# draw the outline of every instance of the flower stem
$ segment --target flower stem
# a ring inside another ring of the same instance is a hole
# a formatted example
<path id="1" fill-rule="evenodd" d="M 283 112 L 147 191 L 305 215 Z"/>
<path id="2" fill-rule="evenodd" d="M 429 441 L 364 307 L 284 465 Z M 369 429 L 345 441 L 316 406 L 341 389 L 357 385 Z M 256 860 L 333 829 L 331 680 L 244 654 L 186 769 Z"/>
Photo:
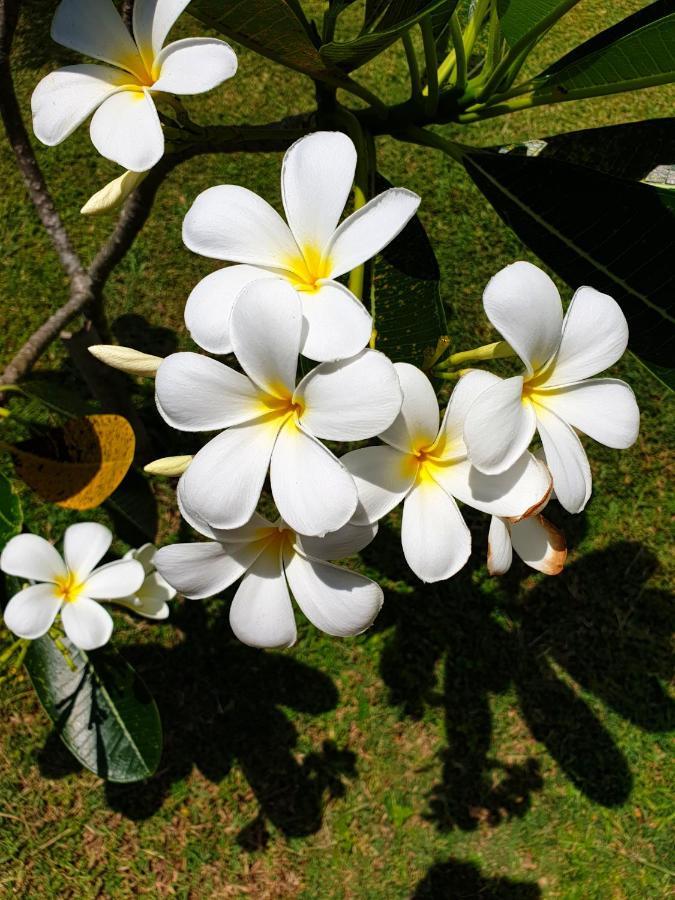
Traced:
<path id="1" fill-rule="evenodd" d="M 456 89 L 461 96 L 466 87 L 467 75 L 467 55 L 465 49 L 464 40 L 456 11 L 454 12 L 450 20 L 450 27 L 451 35 L 455 52 L 457 72 L 455 78 Z"/>
<path id="2" fill-rule="evenodd" d="M 420 24 L 423 40 L 426 67 L 427 87 L 427 94 L 425 104 L 427 114 L 431 116 L 435 113 L 438 105 L 439 93 L 438 62 L 436 50 L 435 39 L 432 26 L 431 17 L 428 15 L 421 20 Z"/>
<path id="3" fill-rule="evenodd" d="M 419 105 L 422 98 L 422 87 L 420 77 L 419 67 L 412 39 L 409 31 L 405 31 L 402 36 L 402 41 L 406 56 L 409 71 L 411 86 L 411 96 L 415 104 Z"/>

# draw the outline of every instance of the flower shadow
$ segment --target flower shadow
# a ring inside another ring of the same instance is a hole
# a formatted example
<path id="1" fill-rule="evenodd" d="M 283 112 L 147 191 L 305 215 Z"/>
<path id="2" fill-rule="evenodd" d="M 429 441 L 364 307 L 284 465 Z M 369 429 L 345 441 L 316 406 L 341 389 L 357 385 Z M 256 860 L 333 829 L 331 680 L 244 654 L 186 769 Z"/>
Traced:
<path id="1" fill-rule="evenodd" d="M 474 863 L 452 859 L 433 865 L 411 895 L 411 900 L 474 900 L 479 897 L 483 900 L 536 900 L 542 896 L 541 890 L 537 884 L 515 881 L 504 877 L 492 878 L 484 876 Z"/>

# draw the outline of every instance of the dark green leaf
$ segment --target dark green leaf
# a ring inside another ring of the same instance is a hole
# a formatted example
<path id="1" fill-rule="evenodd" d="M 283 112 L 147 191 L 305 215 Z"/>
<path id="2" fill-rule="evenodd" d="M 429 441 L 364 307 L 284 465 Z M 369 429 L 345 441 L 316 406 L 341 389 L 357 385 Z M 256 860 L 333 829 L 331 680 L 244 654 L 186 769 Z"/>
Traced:
<path id="1" fill-rule="evenodd" d="M 376 336 L 376 347 L 395 361 L 403 361 L 421 366 L 427 353 L 435 349 L 438 341 L 447 331 L 444 308 L 440 296 L 440 273 L 433 249 L 419 218 L 415 216 L 397 238 L 386 247 L 374 262 L 372 293 L 372 311 Z M 379 174 L 375 183 L 378 192 L 392 186 Z"/>
<path id="2" fill-rule="evenodd" d="M 366 20 L 366 25 L 359 37 L 346 41 L 333 41 L 322 46 L 320 50 L 322 60 L 331 65 L 337 65 L 347 71 L 360 67 L 376 56 L 397 40 L 406 31 L 428 14 L 433 13 L 442 8 L 448 10 L 448 18 L 457 3 L 450 0 L 391 0 L 385 4 L 377 4 L 377 15 Z"/>
<path id="3" fill-rule="evenodd" d="M 74 665 L 72 670 L 52 638 L 45 636 L 32 642 L 25 659 L 25 664 L 40 701 L 54 723 L 56 731 L 71 752 L 85 767 L 106 780 L 121 783 L 143 780 L 155 773 L 161 756 L 162 738 L 161 723 L 156 705 L 141 679 L 116 651 L 109 647 L 87 653 L 76 648 L 64 637 L 63 643 Z"/>
<path id="4" fill-rule="evenodd" d="M 629 346 L 653 372 L 670 386 L 674 388 L 675 335 L 673 331 L 673 298 L 675 294 L 675 273 L 672 262 L 675 252 L 675 191 L 623 179 L 558 159 L 465 148 L 464 164 L 469 174 L 503 219 L 534 252 L 573 288 L 586 283 L 613 296 L 622 307 L 630 328 Z"/>
<path id="5" fill-rule="evenodd" d="M 570 100 L 635 89 L 639 87 L 668 83 L 675 80 L 675 13 L 672 0 L 659 0 L 643 10 L 602 32 L 569 53 L 535 79 L 535 94 L 552 92 L 560 100 Z"/>
<path id="6" fill-rule="evenodd" d="M 497 0 L 497 10 L 502 34 L 511 48 L 523 39 L 527 39 L 528 35 L 537 33 L 553 24 L 579 0 L 519 0 Z"/>
<path id="7" fill-rule="evenodd" d="M 14 490 L 11 482 L 4 474 L 0 473 L 0 550 L 13 537 L 21 532 L 23 518 L 21 503 Z"/>

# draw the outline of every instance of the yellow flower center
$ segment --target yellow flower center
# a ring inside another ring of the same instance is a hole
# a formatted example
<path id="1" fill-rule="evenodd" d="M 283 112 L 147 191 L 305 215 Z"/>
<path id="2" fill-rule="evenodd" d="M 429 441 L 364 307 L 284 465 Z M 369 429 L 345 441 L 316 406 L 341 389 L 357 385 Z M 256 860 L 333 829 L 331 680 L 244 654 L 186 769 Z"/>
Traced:
<path id="1" fill-rule="evenodd" d="M 291 274 L 291 281 L 296 290 L 310 293 L 318 290 L 317 281 L 329 277 L 331 268 L 329 259 L 323 257 L 322 252 L 312 245 L 306 245 L 301 248 L 301 256 L 290 258 L 286 261 L 286 268 Z"/>
<path id="2" fill-rule="evenodd" d="M 57 578 L 55 582 L 55 591 L 56 595 L 62 602 L 67 603 L 75 601 L 81 593 L 84 586 L 82 583 L 77 582 L 75 575 L 69 572 L 68 575 Z"/>

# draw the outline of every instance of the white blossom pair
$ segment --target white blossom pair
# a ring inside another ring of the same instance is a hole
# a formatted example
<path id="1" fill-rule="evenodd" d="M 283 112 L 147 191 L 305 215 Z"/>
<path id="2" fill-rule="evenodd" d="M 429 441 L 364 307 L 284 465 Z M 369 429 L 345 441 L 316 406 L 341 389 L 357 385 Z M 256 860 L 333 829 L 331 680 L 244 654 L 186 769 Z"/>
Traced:
<path id="1" fill-rule="evenodd" d="M 164 153 L 164 135 L 153 97 L 163 94 L 190 95 L 208 91 L 234 75 L 237 68 L 237 56 L 225 42 L 211 38 L 187 38 L 163 46 L 169 32 L 190 0 L 135 0 L 133 12 L 133 37 L 126 28 L 111 0 L 62 0 L 54 15 L 51 33 L 55 42 L 107 64 L 80 64 L 68 66 L 47 75 L 36 87 L 31 100 L 34 131 L 39 140 L 50 146 L 59 144 L 93 113 L 90 128 L 91 142 L 103 156 L 134 172 L 143 172 L 156 164 Z"/>
<path id="2" fill-rule="evenodd" d="M 149 618 L 165 618 L 168 612 L 165 601 L 175 596 L 175 592 L 153 568 L 154 547 L 147 545 L 130 553 L 123 559 L 95 568 L 112 543 L 112 534 L 108 528 L 97 523 L 78 523 L 66 529 L 63 542 L 63 556 L 45 539 L 35 534 L 25 533 L 12 538 L 6 545 L 0 557 L 0 569 L 7 574 L 35 582 L 17 593 L 10 599 L 4 612 L 4 621 L 9 630 L 21 638 L 36 639 L 48 633 L 59 611 L 66 635 L 73 644 L 83 650 L 93 650 L 107 643 L 113 631 L 113 619 L 100 602 L 113 601 Z"/>

